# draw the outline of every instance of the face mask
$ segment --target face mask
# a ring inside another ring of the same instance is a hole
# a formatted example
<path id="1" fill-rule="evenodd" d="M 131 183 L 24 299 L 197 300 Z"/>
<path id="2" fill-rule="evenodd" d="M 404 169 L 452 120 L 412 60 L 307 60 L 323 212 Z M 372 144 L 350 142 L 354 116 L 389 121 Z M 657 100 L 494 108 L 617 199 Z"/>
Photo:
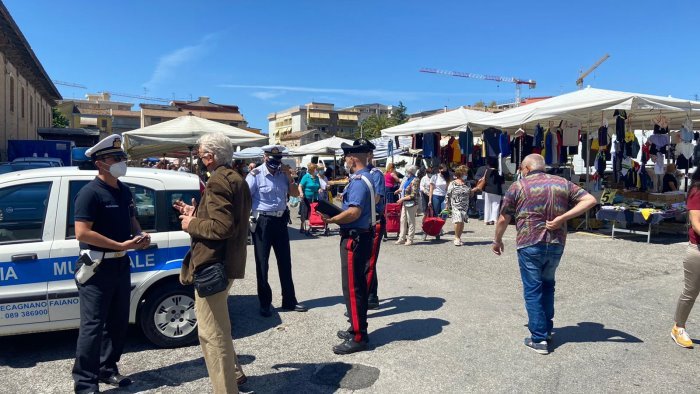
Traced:
<path id="1" fill-rule="evenodd" d="M 127 171 L 127 167 L 126 162 L 122 161 L 122 162 L 115 163 L 110 166 L 109 171 L 112 176 L 116 178 L 118 178 L 125 175 Z"/>
<path id="2" fill-rule="evenodd" d="M 468 177 L 467 176 L 463 176 L 460 178 L 464 181 L 467 181 L 468 179 Z"/>
<path id="3" fill-rule="evenodd" d="M 344 167 L 346 171 L 346 172 L 350 173 L 354 172 L 352 170 L 352 166 L 346 162 L 345 161 Z"/>
<path id="4" fill-rule="evenodd" d="M 282 163 L 281 164 L 281 160 L 273 157 L 269 157 L 266 163 L 270 170 L 275 171 L 279 169 Z"/>
<path id="5" fill-rule="evenodd" d="M 449 175 L 447 171 L 442 171 L 441 174 L 442 175 L 444 179 L 448 179 L 448 175 Z"/>

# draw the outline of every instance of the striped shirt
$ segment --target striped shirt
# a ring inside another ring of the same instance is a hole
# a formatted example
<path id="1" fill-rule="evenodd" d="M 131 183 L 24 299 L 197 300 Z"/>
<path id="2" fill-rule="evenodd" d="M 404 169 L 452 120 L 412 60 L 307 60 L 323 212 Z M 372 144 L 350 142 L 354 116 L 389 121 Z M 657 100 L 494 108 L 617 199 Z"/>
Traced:
<path id="1" fill-rule="evenodd" d="M 561 177 L 547 174 L 540 171 L 532 171 L 527 176 L 512 184 L 506 193 L 502 201 L 501 214 L 515 217 L 517 234 L 516 241 L 518 249 L 534 245 L 540 243 L 565 244 L 567 232 L 566 224 L 557 230 L 549 231 L 545 228 L 547 220 L 551 220 L 565 213 L 582 198 L 588 194 L 585 190 L 573 183 Z"/>

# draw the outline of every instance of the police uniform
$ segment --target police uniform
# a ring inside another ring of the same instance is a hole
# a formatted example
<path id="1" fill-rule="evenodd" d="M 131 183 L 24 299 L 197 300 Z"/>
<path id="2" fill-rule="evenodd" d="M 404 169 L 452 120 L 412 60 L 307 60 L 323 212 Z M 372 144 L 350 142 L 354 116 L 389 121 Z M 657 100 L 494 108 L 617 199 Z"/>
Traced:
<path id="1" fill-rule="evenodd" d="M 384 175 L 381 170 L 370 164 L 367 167 L 370 173 L 370 179 L 374 187 L 375 194 L 380 196 L 376 203 L 376 208 L 377 220 L 374 228 L 372 246 L 372 252 L 367 264 L 366 272 L 368 292 L 368 309 L 373 309 L 377 308 L 379 304 L 377 292 L 378 286 L 376 267 L 381 244 L 386 231 L 386 219 L 384 213 L 385 203 L 384 199 L 385 191 Z M 367 142 L 373 151 L 375 147 L 371 142 Z"/>
<path id="2" fill-rule="evenodd" d="M 297 302 L 292 276 L 291 258 L 289 238 L 287 227 L 290 219 L 290 214 L 287 208 L 287 199 L 290 185 L 286 174 L 281 171 L 281 163 L 277 162 L 279 167 L 274 173 L 270 170 L 268 162 L 259 166 L 251 171 L 245 178 L 249 186 L 252 199 L 252 215 L 256 224 L 252 236 L 256 266 L 257 288 L 261 315 L 270 317 L 271 311 L 272 292 L 268 280 L 269 260 L 271 248 L 275 252 L 282 291 L 282 309 L 304 312 L 306 308 Z M 264 146 L 263 151 L 270 157 L 280 160 L 284 148 L 280 146 Z"/>
<path id="3" fill-rule="evenodd" d="M 342 286 L 348 316 L 352 327 L 346 333 L 339 332 L 339 336 L 347 341 L 353 341 L 365 346 L 368 340 L 367 329 L 367 306 L 368 294 L 366 268 L 372 252 L 373 224 L 371 199 L 374 192 L 370 179 L 371 175 L 369 169 L 365 168 L 351 175 L 350 180 L 343 194 L 342 209 L 346 210 L 353 206 L 361 209 L 361 214 L 358 219 L 350 223 L 340 224 L 340 251 Z M 343 149 L 346 154 L 355 153 L 369 153 L 368 147 L 363 145 L 351 145 L 343 144 Z M 335 347 L 334 352 L 342 354 L 346 352 L 336 350 L 344 344 L 342 344 Z"/>
<path id="4" fill-rule="evenodd" d="M 130 282 L 130 260 L 124 251 L 110 250 L 80 242 L 81 255 L 88 254 L 92 260 L 102 259 L 93 276 L 81 284 L 76 280 L 80 302 L 80 325 L 76 353 L 76 360 L 72 371 L 76 392 L 98 392 L 98 381 L 124 385 L 132 382 L 119 375 L 117 364 L 122 354 L 128 327 L 131 280 Z M 123 242 L 133 238 L 132 231 L 132 219 L 135 215 L 133 198 L 130 189 L 118 180 L 116 189 L 97 177 L 79 191 L 75 200 L 75 222 L 92 222 L 92 230 L 116 242 Z M 85 155 L 94 160 L 104 155 L 126 156 L 121 147 L 121 138 L 117 135 L 111 135 L 86 151 Z M 79 263 L 75 271 L 79 271 Z"/>

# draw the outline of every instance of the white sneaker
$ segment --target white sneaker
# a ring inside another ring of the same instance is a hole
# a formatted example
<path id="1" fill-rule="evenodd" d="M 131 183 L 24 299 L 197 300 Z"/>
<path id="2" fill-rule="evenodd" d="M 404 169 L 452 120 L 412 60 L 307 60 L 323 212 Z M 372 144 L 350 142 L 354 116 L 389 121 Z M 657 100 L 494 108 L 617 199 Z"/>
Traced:
<path id="1" fill-rule="evenodd" d="M 456 238 L 455 238 L 453 242 L 455 246 L 462 246 L 462 241 L 460 239 Z"/>
<path id="2" fill-rule="evenodd" d="M 406 241 L 404 245 L 407 246 L 409 246 L 413 244 L 413 242 L 409 240 L 407 241 Z"/>
<path id="3" fill-rule="evenodd" d="M 404 240 L 398 240 L 394 243 L 397 245 L 401 245 L 406 243 L 406 241 Z"/>

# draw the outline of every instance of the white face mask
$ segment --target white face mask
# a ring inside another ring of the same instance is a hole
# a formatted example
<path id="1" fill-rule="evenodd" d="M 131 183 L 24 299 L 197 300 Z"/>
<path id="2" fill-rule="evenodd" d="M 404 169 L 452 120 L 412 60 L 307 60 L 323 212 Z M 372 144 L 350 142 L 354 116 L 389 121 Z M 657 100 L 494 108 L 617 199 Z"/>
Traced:
<path id="1" fill-rule="evenodd" d="M 125 161 L 120 161 L 122 162 L 115 163 L 110 166 L 109 171 L 112 176 L 116 178 L 118 178 L 125 175 L 127 171 L 127 166 Z"/>
<path id="2" fill-rule="evenodd" d="M 346 172 L 350 173 L 354 172 L 352 170 L 352 166 L 347 162 L 345 162 L 344 167 L 346 171 Z"/>
<path id="3" fill-rule="evenodd" d="M 468 180 L 468 176 L 462 176 L 461 178 L 463 181 L 467 181 Z"/>

